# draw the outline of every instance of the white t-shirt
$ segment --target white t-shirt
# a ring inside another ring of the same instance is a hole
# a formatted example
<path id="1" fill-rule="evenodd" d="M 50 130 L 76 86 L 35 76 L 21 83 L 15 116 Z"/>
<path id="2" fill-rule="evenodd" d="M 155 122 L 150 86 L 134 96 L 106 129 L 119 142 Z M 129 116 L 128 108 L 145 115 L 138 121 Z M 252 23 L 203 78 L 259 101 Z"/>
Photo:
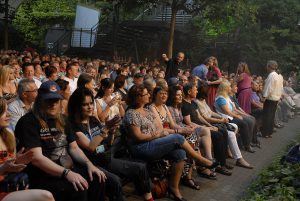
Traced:
<path id="1" fill-rule="evenodd" d="M 72 94 L 77 88 L 77 84 L 78 78 L 71 79 L 67 77 L 62 78 L 70 83 L 69 84 L 71 93 Z"/>

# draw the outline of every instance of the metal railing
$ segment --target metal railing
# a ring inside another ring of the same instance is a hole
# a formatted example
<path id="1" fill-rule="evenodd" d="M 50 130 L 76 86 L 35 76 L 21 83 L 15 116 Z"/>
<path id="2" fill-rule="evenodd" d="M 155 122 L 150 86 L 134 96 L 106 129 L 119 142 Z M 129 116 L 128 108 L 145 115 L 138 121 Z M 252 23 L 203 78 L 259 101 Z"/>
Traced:
<path id="1" fill-rule="evenodd" d="M 112 13 L 88 29 L 82 28 L 75 28 L 67 29 L 63 35 L 53 43 L 52 44 L 48 44 L 48 46 L 51 46 L 51 52 L 61 55 L 65 52 L 70 48 L 73 47 L 77 47 L 90 48 L 94 46 L 97 42 L 98 38 L 98 35 L 106 36 L 106 32 L 105 28 L 106 28 L 110 18 L 112 17 Z"/>

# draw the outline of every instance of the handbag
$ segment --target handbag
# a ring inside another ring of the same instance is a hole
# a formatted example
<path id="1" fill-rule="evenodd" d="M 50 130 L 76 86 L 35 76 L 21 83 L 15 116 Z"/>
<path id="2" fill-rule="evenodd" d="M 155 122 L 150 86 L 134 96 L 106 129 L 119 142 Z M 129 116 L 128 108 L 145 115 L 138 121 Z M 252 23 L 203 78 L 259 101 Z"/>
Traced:
<path id="1" fill-rule="evenodd" d="M 151 192 L 154 198 L 156 199 L 166 197 L 167 193 L 167 191 L 168 187 L 166 179 L 161 179 L 157 177 L 154 177 L 152 180 L 152 185 L 153 183 L 151 190 Z"/>
<path id="2" fill-rule="evenodd" d="M 21 173 L 11 173 L 5 176 L 1 182 L 0 183 L 0 192 L 11 192 L 28 189 L 29 185 L 29 178 L 27 174 L 23 172 L 19 172 Z"/>
<path id="3" fill-rule="evenodd" d="M 236 128 L 232 125 L 228 123 L 219 123 L 215 124 L 212 124 L 219 129 L 222 129 L 230 131 L 235 132 Z"/>
<path id="4" fill-rule="evenodd" d="M 282 162 L 286 161 L 286 162 L 294 164 L 299 163 L 300 165 L 300 145 L 298 144 L 294 146 L 288 151 L 288 153 L 284 156 L 283 156 L 281 160 Z"/>

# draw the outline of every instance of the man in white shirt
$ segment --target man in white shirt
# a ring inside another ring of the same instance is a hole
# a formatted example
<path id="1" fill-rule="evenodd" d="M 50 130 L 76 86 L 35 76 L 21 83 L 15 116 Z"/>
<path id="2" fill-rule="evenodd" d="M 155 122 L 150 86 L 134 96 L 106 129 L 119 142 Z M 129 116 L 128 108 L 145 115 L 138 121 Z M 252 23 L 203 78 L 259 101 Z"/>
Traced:
<path id="1" fill-rule="evenodd" d="M 263 96 L 265 100 L 264 102 L 263 109 L 263 113 L 262 132 L 262 136 L 268 138 L 270 138 L 273 132 L 274 126 L 274 122 L 275 114 L 278 102 L 280 99 L 282 95 L 283 91 L 283 79 L 282 75 L 276 73 L 276 71 L 278 67 L 278 65 L 276 61 L 270 60 L 267 64 L 267 70 L 269 74 L 265 82 L 263 93 Z"/>
<path id="2" fill-rule="evenodd" d="M 79 66 L 75 63 L 71 63 L 70 65 L 69 63 L 66 69 L 66 75 L 63 79 L 69 82 L 69 83 L 71 94 L 77 89 L 77 84 L 78 78 L 75 76 L 78 76 L 79 68 Z"/>
<path id="3" fill-rule="evenodd" d="M 40 87 L 41 83 L 41 81 L 40 81 L 34 77 L 34 73 L 35 73 L 34 67 L 32 63 L 24 63 L 22 66 L 23 78 L 26 78 L 34 81 L 38 89 Z"/>
<path id="4" fill-rule="evenodd" d="M 17 99 L 8 105 L 8 111 L 10 115 L 10 123 L 12 127 L 13 131 L 14 130 L 17 123 L 20 118 L 30 111 L 34 101 L 37 95 L 37 91 L 38 91 L 37 87 L 34 81 L 25 78 L 20 81 L 18 87 L 18 92 L 17 90 L 18 95 Z"/>

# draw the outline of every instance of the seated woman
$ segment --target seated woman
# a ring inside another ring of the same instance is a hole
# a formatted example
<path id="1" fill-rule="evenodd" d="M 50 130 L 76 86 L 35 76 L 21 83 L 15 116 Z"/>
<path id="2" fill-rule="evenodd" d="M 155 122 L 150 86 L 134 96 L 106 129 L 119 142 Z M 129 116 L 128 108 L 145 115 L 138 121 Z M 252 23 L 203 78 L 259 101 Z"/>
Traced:
<path id="1" fill-rule="evenodd" d="M 261 125 L 262 125 L 263 109 L 263 104 L 260 99 L 257 93 L 259 89 L 259 84 L 255 81 L 253 81 L 251 87 L 252 85 L 252 92 L 250 102 L 251 100 L 251 115 L 255 117 L 256 119 L 257 128 L 260 129 Z"/>
<path id="2" fill-rule="evenodd" d="M 151 193 L 149 176 L 145 165 L 141 163 L 129 161 L 127 160 L 117 159 L 113 157 L 109 159 L 105 159 L 102 153 L 109 150 L 114 140 L 114 132 L 112 131 L 115 127 L 103 127 L 99 121 L 93 116 L 94 104 L 93 106 L 94 98 L 92 92 L 86 88 L 78 88 L 71 96 L 69 101 L 68 108 L 70 122 L 72 123 L 72 127 L 77 137 L 77 142 L 90 160 L 94 163 L 111 172 L 104 171 L 107 177 L 107 190 L 109 190 L 110 200 L 124 200 L 122 193 L 122 187 L 117 176 L 111 173 L 132 179 L 138 188 L 144 196 L 145 200 L 153 200 Z M 81 108 L 77 106 L 81 104 Z"/>
<path id="3" fill-rule="evenodd" d="M 14 70 L 10 65 L 6 65 L 0 68 L 0 97 L 2 97 L 6 100 L 8 104 L 12 102 L 16 99 L 17 95 L 17 86 L 16 82 L 14 82 L 15 79 L 14 74 Z"/>
<path id="4" fill-rule="evenodd" d="M 126 80 L 126 76 L 122 75 L 118 75 L 115 80 L 114 82 L 115 90 L 116 92 L 120 93 L 120 94 L 122 98 L 121 99 L 122 101 L 126 101 L 127 95 L 127 90 L 125 88 Z"/>
<path id="5" fill-rule="evenodd" d="M 257 133 L 258 129 L 255 117 L 252 116 L 244 111 L 240 106 L 238 101 L 236 97 L 237 91 L 237 86 L 236 82 L 232 81 L 231 84 L 231 92 L 229 93 L 231 101 L 233 102 L 236 109 L 235 111 L 240 115 L 241 115 L 243 119 L 247 124 L 249 129 L 250 135 L 252 135 L 251 144 L 251 146 L 255 146 L 259 148 L 261 148 L 260 142 L 258 141 L 257 137 Z"/>
<path id="6" fill-rule="evenodd" d="M 101 80 L 101 87 L 98 92 L 96 96 L 96 104 L 98 117 L 99 119 L 102 123 L 112 119 L 116 116 L 123 117 L 125 112 L 123 107 L 121 103 L 121 96 L 117 94 L 113 94 L 114 90 L 114 83 L 108 78 L 104 78 L 106 79 Z"/>
<path id="7" fill-rule="evenodd" d="M 16 137 L 19 141 L 19 146 L 25 148 L 33 153 L 33 159 L 26 169 L 31 183 L 31 187 L 49 190 L 53 194 L 56 201 L 67 200 L 85 201 L 100 200 L 104 200 L 103 189 L 106 178 L 105 174 L 93 165 L 78 146 L 75 140 L 75 135 L 71 129 L 70 124 L 64 116 L 60 112 L 60 101 L 63 97 L 59 94 L 60 88 L 54 81 L 47 81 L 42 84 L 39 89 L 37 98 L 36 98 L 32 112 L 29 112 L 18 121 L 15 131 Z"/>
<path id="8" fill-rule="evenodd" d="M 198 162 L 210 167 L 215 167 L 217 164 L 204 158 L 191 147 L 184 137 L 178 134 L 170 134 L 165 130 L 163 128 L 153 113 L 144 107 L 145 105 L 149 103 L 149 94 L 146 88 L 142 85 L 135 85 L 129 90 L 127 102 L 130 109 L 127 110 L 123 122 L 124 125 L 127 130 L 127 141 L 129 149 L 133 157 L 149 161 L 160 159 L 166 157 L 174 162 L 171 170 L 171 174 L 169 182 L 169 193 L 173 195 L 176 200 L 185 200 L 182 196 L 179 190 L 179 183 L 184 165 L 184 161 L 186 158 L 186 153 L 196 160 Z M 173 129 L 172 133 L 176 133 Z"/>
<path id="9" fill-rule="evenodd" d="M 61 108 L 61 113 L 63 114 L 67 114 L 67 106 L 71 93 L 70 89 L 69 82 L 60 78 L 55 81 L 57 83 L 61 90 L 60 89 L 60 94 L 61 94 L 63 98 L 60 102 Z"/>
<path id="10" fill-rule="evenodd" d="M 227 142 L 227 136 L 228 134 L 226 130 L 221 130 L 216 127 L 210 125 L 200 114 L 197 105 L 193 101 L 196 97 L 198 92 L 197 87 L 198 86 L 193 83 L 189 83 L 185 85 L 184 84 L 183 90 L 184 94 L 184 98 L 182 102 L 182 113 L 185 124 L 190 125 L 190 126 L 195 124 L 198 125 L 205 125 L 210 130 L 213 147 L 214 155 L 216 159 L 220 164 L 221 166 L 216 168 L 216 172 L 229 176 L 232 174 L 228 169 L 232 169 L 233 167 L 226 164 Z M 204 176 L 201 173 L 200 176 Z"/>
<path id="11" fill-rule="evenodd" d="M 95 89 L 96 87 L 95 81 L 92 75 L 91 75 L 87 73 L 81 73 L 79 77 L 77 83 L 77 88 L 83 88 L 83 87 L 87 88 L 92 91 L 94 97 L 95 97 L 97 93 Z"/>
<path id="12" fill-rule="evenodd" d="M 285 81 L 283 82 L 284 86 L 283 88 L 285 93 L 293 99 L 295 104 L 297 108 L 300 108 L 300 94 L 295 92 L 293 88 L 291 86 L 291 81 Z"/>
<path id="13" fill-rule="evenodd" d="M 206 98 L 208 90 L 208 86 L 202 85 L 199 89 L 197 96 L 198 97 L 194 101 L 198 106 L 199 111 L 206 121 L 213 125 L 216 124 L 226 124 L 230 121 L 228 119 L 212 111 L 206 102 Z M 236 160 L 236 165 L 239 166 L 251 169 L 253 168 L 243 157 L 238 146 L 237 140 L 235 132 L 228 130 L 227 129 L 228 135 L 228 143 L 229 147 L 234 159 Z"/>
<path id="14" fill-rule="evenodd" d="M 212 153 L 212 145 L 210 131 L 208 128 L 196 125 L 191 125 L 189 126 L 183 123 L 183 117 L 181 112 L 182 94 L 181 86 L 172 86 L 168 91 L 168 97 L 167 101 L 168 109 L 172 117 L 170 124 L 174 127 L 181 128 L 190 128 L 191 132 L 184 135 L 186 139 L 195 149 L 195 150 L 199 150 L 200 143 L 203 145 L 206 158 L 211 159 L 213 158 Z M 196 182 L 192 179 L 193 161 L 192 159 L 189 159 L 185 166 L 185 170 L 189 170 L 185 173 L 184 184 L 188 186 L 198 190 L 199 188 Z M 198 173 L 207 178 L 212 179 L 216 179 L 216 174 L 208 169 Z"/>
<path id="15" fill-rule="evenodd" d="M 4 182 L 5 177 L 12 173 L 21 172 L 27 165 L 32 159 L 32 153 L 28 152 L 24 153 L 24 148 L 19 153 L 15 154 L 16 150 L 15 144 L 16 145 L 14 134 L 7 128 L 9 125 L 9 114 L 7 111 L 7 106 L 6 101 L 2 98 L 0 98 L 0 154 L 1 152 L 0 159 L 0 186 L 2 186 L 2 182 Z M 18 200 L 29 201 L 55 201 L 51 193 L 47 191 L 43 190 L 18 190 L 20 191 L 8 192 L 0 192 L 0 201 L 14 201 Z"/>
<path id="16" fill-rule="evenodd" d="M 223 118 L 224 117 L 228 118 L 231 123 L 237 124 L 240 130 L 239 134 L 240 133 L 243 145 L 244 146 L 246 151 L 253 153 L 255 152 L 251 146 L 250 147 L 250 142 L 252 138 L 253 132 L 252 134 L 249 130 L 248 124 L 243 121 L 243 118 L 237 110 L 234 103 L 231 101 L 230 96 L 231 90 L 231 86 L 230 82 L 226 81 L 224 81 L 219 85 L 215 102 L 215 106 L 216 112 L 220 114 Z"/>

